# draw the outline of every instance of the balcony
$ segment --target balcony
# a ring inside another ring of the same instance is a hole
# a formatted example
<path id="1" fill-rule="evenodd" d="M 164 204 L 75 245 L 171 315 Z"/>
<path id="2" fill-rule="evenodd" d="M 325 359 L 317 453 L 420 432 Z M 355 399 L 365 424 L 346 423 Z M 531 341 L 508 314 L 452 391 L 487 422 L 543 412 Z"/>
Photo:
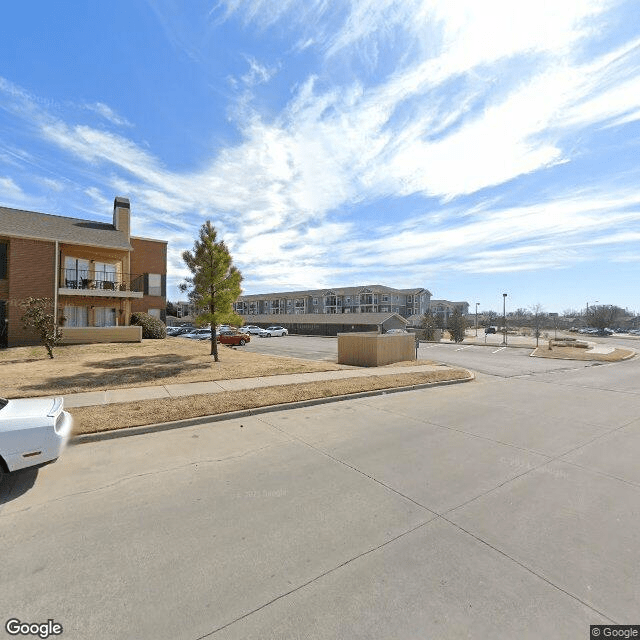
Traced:
<path id="1" fill-rule="evenodd" d="M 144 294 L 144 274 L 132 274 L 82 270 L 74 269 L 61 269 L 59 295 L 120 298 L 142 298 Z"/>

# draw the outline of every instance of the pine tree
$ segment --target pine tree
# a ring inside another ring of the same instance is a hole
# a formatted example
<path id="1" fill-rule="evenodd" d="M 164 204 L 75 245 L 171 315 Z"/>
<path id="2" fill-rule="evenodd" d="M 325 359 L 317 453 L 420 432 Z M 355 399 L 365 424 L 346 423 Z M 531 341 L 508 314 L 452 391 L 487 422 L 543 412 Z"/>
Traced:
<path id="1" fill-rule="evenodd" d="M 210 221 L 206 221 L 202 226 L 192 251 L 184 251 L 182 257 L 192 275 L 179 287 L 181 291 L 188 292 L 188 296 L 199 311 L 196 323 L 201 326 L 207 324 L 211 324 L 211 354 L 216 362 L 220 361 L 218 355 L 216 326 L 222 322 L 240 324 L 243 320 L 233 312 L 233 304 L 240 295 L 242 276 L 239 270 L 233 265 L 231 256 L 224 242 L 216 241 L 217 233 Z"/>

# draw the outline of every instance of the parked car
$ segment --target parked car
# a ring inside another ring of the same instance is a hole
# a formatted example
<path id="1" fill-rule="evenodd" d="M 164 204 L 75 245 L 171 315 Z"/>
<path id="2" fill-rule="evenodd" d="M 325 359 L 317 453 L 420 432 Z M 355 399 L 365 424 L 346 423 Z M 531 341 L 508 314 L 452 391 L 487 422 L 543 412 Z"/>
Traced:
<path id="1" fill-rule="evenodd" d="M 200 339 L 204 336 L 205 339 L 211 337 L 211 329 L 207 329 L 203 328 L 204 329 L 195 329 L 188 333 L 182 334 L 181 333 L 181 337 L 192 339 Z"/>
<path id="2" fill-rule="evenodd" d="M 496 334 L 497 332 L 497 327 L 493 326 L 490 326 L 485 328 L 485 334 Z"/>
<path id="3" fill-rule="evenodd" d="M 180 327 L 176 329 L 173 333 L 174 336 L 183 335 L 194 331 L 196 327 L 190 326 L 186 326 L 184 327 Z"/>
<path id="4" fill-rule="evenodd" d="M 239 331 L 227 330 L 223 330 L 217 335 L 217 339 L 219 343 L 224 344 L 236 345 L 243 346 L 250 341 L 250 336 L 247 334 Z"/>
<path id="5" fill-rule="evenodd" d="M 269 326 L 271 327 L 267 327 L 266 331 L 271 335 L 269 336 L 283 336 L 288 335 L 288 330 L 285 328 L 281 326 Z"/>
<path id="6" fill-rule="evenodd" d="M 396 328 L 392 329 L 390 329 L 386 331 L 386 334 L 405 334 L 409 333 L 404 329 Z"/>
<path id="7" fill-rule="evenodd" d="M 43 398 L 9 400 L 0 398 L 0 482 L 4 472 L 11 472 L 28 467 L 39 466 L 56 460 L 61 454 L 70 436 L 72 428 L 72 416 L 63 409 L 63 397 Z"/>
<path id="8" fill-rule="evenodd" d="M 247 325 L 249 326 L 244 326 L 239 330 L 246 334 L 251 335 L 260 335 L 260 333 L 265 331 L 265 329 L 259 327 L 254 325 Z"/>
<path id="9" fill-rule="evenodd" d="M 172 327 L 167 327 L 166 332 L 167 330 L 167 335 L 171 336 L 175 336 L 179 335 L 193 331 L 196 327 L 182 327 L 174 326 Z"/>

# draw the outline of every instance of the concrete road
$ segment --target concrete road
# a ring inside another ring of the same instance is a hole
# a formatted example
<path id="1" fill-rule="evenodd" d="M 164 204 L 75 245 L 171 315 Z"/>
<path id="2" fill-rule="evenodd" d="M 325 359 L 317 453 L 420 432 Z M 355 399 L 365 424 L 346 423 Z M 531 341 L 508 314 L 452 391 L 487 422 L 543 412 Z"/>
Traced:
<path id="1" fill-rule="evenodd" d="M 588 638 L 590 623 L 640 623 L 640 469 L 640 361 L 635 359 L 615 365 L 515 374 L 524 367 L 515 356 L 485 353 L 483 369 L 490 371 L 494 357 L 513 358 L 512 375 L 481 375 L 474 383 L 386 395 L 72 447 L 55 465 L 13 476 L 0 495 L 0 541 L 3 563 L 0 585 L 0 615 L 34 623 L 53 619 L 64 626 L 62 638 L 219 639 L 312 638 L 413 639 L 432 638 Z"/>

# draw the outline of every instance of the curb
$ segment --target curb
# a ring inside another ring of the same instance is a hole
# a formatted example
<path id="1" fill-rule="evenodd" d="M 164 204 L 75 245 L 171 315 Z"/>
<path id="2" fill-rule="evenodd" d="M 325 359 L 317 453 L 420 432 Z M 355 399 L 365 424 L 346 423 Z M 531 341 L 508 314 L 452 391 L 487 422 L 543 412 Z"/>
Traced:
<path id="1" fill-rule="evenodd" d="M 268 413 L 284 410 L 296 409 L 334 402 L 389 394 L 395 393 L 470 382 L 475 380 L 475 374 L 470 372 L 469 376 L 465 378 L 374 390 L 336 396 L 305 400 L 283 404 L 272 405 L 207 416 L 203 416 L 165 423 L 139 426 L 90 434 L 84 434 L 74 437 L 69 441 L 68 446 L 72 446 L 101 441 L 165 431 L 186 427 L 197 426 L 212 422 L 218 422 Z"/>
<path id="2" fill-rule="evenodd" d="M 546 358 L 549 359 L 567 360 L 575 362 L 589 362 L 602 365 L 611 365 L 626 361 L 637 356 L 639 352 L 629 349 L 627 349 L 633 352 L 623 357 L 618 360 L 609 361 L 588 359 L 582 359 L 567 357 L 560 357 Z M 540 356 L 534 355 L 535 350 L 528 356 L 532 357 L 544 359 L 544 356 Z"/>
<path id="3" fill-rule="evenodd" d="M 426 344 L 443 345 L 452 346 L 456 345 L 465 346 L 473 346 L 507 348 L 535 349 L 535 346 L 514 344 L 486 344 L 482 342 L 466 342 L 456 343 L 448 341 L 432 341 L 420 340 L 420 344 Z"/>

